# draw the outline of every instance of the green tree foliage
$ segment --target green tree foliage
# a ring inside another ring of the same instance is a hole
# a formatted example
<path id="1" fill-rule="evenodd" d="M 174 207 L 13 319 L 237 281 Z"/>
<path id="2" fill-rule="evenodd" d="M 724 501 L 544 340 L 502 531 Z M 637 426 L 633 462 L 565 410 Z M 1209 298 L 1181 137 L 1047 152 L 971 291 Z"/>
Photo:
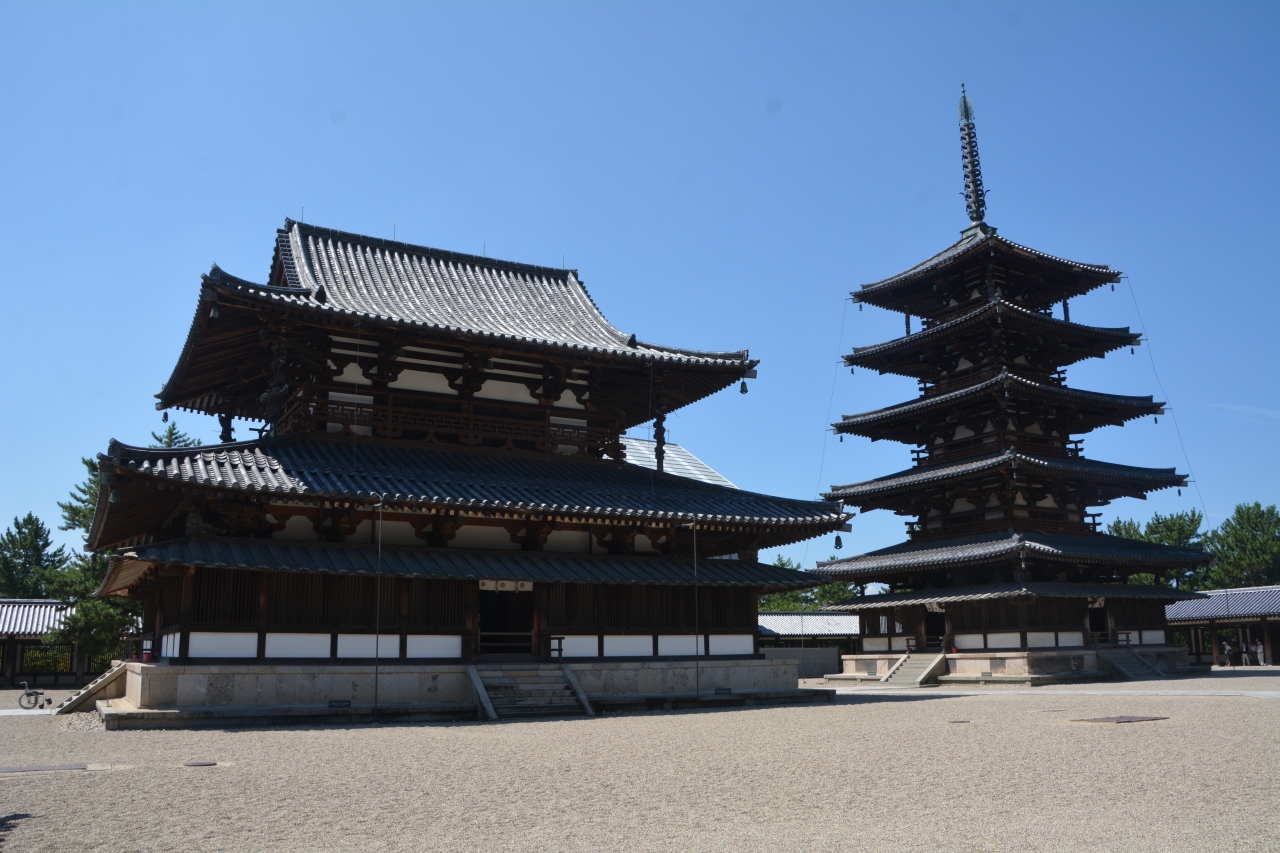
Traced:
<path id="1" fill-rule="evenodd" d="M 154 442 L 151 446 L 157 448 L 181 448 L 201 446 L 202 442 L 177 429 L 176 421 L 167 424 L 166 428 L 160 433 L 152 432 L 151 435 Z"/>
<path id="2" fill-rule="evenodd" d="M 1280 513 L 1275 505 L 1264 507 L 1258 502 L 1250 504 L 1238 504 L 1231 516 L 1205 537 L 1207 548 L 1214 557 L 1214 563 L 1208 574 L 1208 588 L 1225 588 L 1279 584 L 1280 580 Z"/>
<path id="3" fill-rule="evenodd" d="M 13 598 L 44 598 L 51 578 L 67 565 L 67 557 L 62 547 L 54 548 L 49 529 L 31 512 L 23 518 L 15 518 L 13 525 L 0 536 L 0 597 Z"/>
<path id="4" fill-rule="evenodd" d="M 865 594 L 865 585 L 861 585 L 837 581 L 833 581 L 813 588 L 760 595 L 758 607 L 760 611 L 812 611 L 831 604 L 835 604 Z M 783 556 L 779 556 L 775 561 L 774 566 L 800 571 L 799 564 Z M 833 555 L 830 559 L 836 559 Z"/>
<path id="5" fill-rule="evenodd" d="M 91 527 L 100 485 L 99 469 L 96 460 L 82 457 L 81 461 L 89 474 L 83 482 L 73 487 L 68 501 L 58 503 L 63 519 L 60 530 L 80 530 L 87 533 Z"/>
<path id="6" fill-rule="evenodd" d="M 1193 508 L 1187 511 L 1164 515 L 1156 513 L 1145 527 L 1132 519 L 1120 519 L 1109 523 L 1107 531 L 1110 535 L 1177 547 L 1192 548 L 1201 546 L 1205 535 L 1201 530 L 1204 518 L 1201 512 Z M 1164 578 L 1164 584 L 1183 589 L 1196 589 L 1204 586 L 1206 580 L 1204 567 L 1194 567 Z M 1131 584 L 1156 585 L 1157 579 L 1153 573 L 1137 573 L 1128 578 Z"/>
<path id="7" fill-rule="evenodd" d="M 62 627 L 48 634 L 44 640 L 53 643 L 76 643 L 82 652 L 92 656 L 116 653 L 122 640 L 134 633 L 141 606 L 136 602 L 115 598 L 97 598 L 94 594 L 100 588 L 109 567 L 109 554 L 104 551 L 73 555 L 58 571 L 47 573 L 45 584 L 48 595 L 75 607 L 64 619 Z M 92 524 L 98 497 L 100 480 L 97 462 L 87 458 L 82 460 L 87 472 L 86 480 L 72 488 L 68 501 L 59 503 L 63 518 L 60 530 L 78 530 L 87 535 Z"/>

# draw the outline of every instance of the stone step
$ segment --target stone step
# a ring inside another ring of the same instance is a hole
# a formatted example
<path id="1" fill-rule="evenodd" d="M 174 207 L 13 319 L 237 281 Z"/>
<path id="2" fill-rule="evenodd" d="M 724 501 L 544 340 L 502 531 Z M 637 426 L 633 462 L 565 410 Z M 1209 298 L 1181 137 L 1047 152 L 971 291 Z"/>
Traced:
<path id="1" fill-rule="evenodd" d="M 525 683 L 531 684 L 554 683 L 567 684 L 563 671 L 558 673 L 535 676 L 498 676 L 482 674 L 481 679 L 486 685 L 491 685 Z"/>
<path id="2" fill-rule="evenodd" d="M 528 698 L 567 699 L 578 702 L 576 694 L 570 690 L 555 691 L 547 690 L 531 690 L 527 691 L 513 690 L 512 691 L 490 692 L 489 695 L 492 702 L 517 698 Z"/>

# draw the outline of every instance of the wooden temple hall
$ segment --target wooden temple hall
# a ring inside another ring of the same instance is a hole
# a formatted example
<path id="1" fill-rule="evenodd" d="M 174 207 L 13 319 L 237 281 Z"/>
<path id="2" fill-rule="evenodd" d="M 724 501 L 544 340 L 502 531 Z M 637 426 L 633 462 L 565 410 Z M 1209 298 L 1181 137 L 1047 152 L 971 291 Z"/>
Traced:
<path id="1" fill-rule="evenodd" d="M 844 580 L 887 585 L 887 594 L 866 596 L 830 608 L 861 614 L 861 652 L 845 659 L 846 670 L 883 674 L 905 651 L 932 652 L 943 680 L 1034 679 L 1094 675 L 1135 653 L 1158 666 L 1185 664 L 1185 652 L 1169 645 L 1164 607 L 1172 601 L 1199 597 L 1162 584 L 1168 572 L 1208 561 L 1204 553 L 1112 537 L 1098 532 L 1096 509 L 1114 500 L 1187 485 L 1175 469 L 1138 467 L 1086 458 L 1081 437 L 1096 429 L 1164 413 L 1155 400 L 1070 387 L 1065 370 L 1083 360 L 1128 351 L 1142 343 L 1131 329 L 1083 325 L 1071 320 L 1071 301 L 1119 281 L 1121 273 L 1106 266 L 1066 260 L 1011 242 L 985 221 L 985 202 L 971 102 L 962 94 L 959 114 L 968 223 L 957 242 L 898 275 L 863 286 L 852 294 L 854 301 L 904 315 L 904 336 L 855 349 L 845 359 L 847 367 L 916 379 L 918 398 L 888 408 L 846 416 L 833 427 L 839 433 L 912 446 L 913 466 L 872 480 L 833 487 L 825 497 L 865 512 L 882 508 L 908 518 L 906 542 L 878 551 L 819 565 L 820 572 Z M 1128 583 L 1138 573 L 1154 574 L 1158 586 Z"/>
<path id="2" fill-rule="evenodd" d="M 355 235 L 285 220 L 265 284 L 245 281 L 215 267 L 202 279 L 190 332 L 157 405 L 215 415 L 222 423 L 221 445 L 151 450 L 114 441 L 100 459 L 102 488 L 89 547 L 116 549 L 101 594 L 141 600 L 157 665 L 130 664 L 131 707 L 372 701 L 365 695 L 329 695 L 317 679 L 339 667 L 380 662 L 382 701 L 396 692 L 400 702 L 475 700 L 466 663 L 578 663 L 582 690 L 650 694 L 722 686 L 731 690 L 795 687 L 794 662 L 765 661 L 757 651 L 757 597 L 764 592 L 810 585 L 796 572 L 759 563 L 757 552 L 842 528 L 847 518 L 838 503 L 792 500 L 739 490 L 684 450 L 665 445 L 665 416 L 721 390 L 745 390 L 758 365 L 746 351 L 706 352 L 648 343 L 609 324 L 574 271 L 501 261 Z M 625 431 L 652 421 L 653 441 L 629 439 Z"/>

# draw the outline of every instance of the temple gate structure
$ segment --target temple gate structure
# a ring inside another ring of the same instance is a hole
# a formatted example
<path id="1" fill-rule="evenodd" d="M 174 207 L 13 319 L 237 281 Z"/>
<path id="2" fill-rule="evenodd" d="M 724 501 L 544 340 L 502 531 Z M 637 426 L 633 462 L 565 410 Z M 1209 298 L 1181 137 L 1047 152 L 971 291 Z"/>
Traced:
<path id="1" fill-rule="evenodd" d="M 1074 363 L 1139 346 L 1141 337 L 1127 328 L 1094 327 L 1071 322 L 1069 301 L 1120 280 L 1121 273 L 1106 266 L 1069 261 L 1014 243 L 985 222 L 985 202 L 971 102 L 962 92 L 960 122 L 968 225 L 956 243 L 902 273 L 854 291 L 853 301 L 904 314 L 905 336 L 852 350 L 846 366 L 917 379 L 919 398 L 888 408 L 847 416 L 833 426 L 837 433 L 912 445 L 914 466 L 873 480 L 833 487 L 826 496 L 862 511 L 885 509 L 910 518 L 907 541 L 882 550 L 818 565 L 825 575 L 862 584 L 886 584 L 889 590 L 829 607 L 860 614 L 861 654 L 845 657 L 845 670 L 850 676 L 880 678 L 907 664 L 902 655 L 930 656 L 909 666 L 916 677 L 956 681 L 1041 681 L 1183 665 L 1186 651 L 1167 644 L 1165 604 L 1198 596 L 1162 584 L 1166 572 L 1208 561 L 1202 552 L 1118 538 L 1098 532 L 1096 509 L 1114 500 L 1187 485 L 1176 470 L 1144 468 L 1087 459 L 1079 437 L 1101 427 L 1164 413 L 1152 398 L 1087 391 L 1067 386 L 1065 370 Z M 1137 573 L 1154 574 L 1157 586 L 1127 583 Z"/>
<path id="2" fill-rule="evenodd" d="M 665 418 L 685 406 L 756 377 L 756 362 L 747 351 L 707 352 L 650 344 L 609 324 L 574 271 L 509 262 L 344 233 L 289 220 L 278 233 L 267 283 L 252 283 L 213 267 L 203 280 L 187 340 L 156 407 L 216 415 L 223 444 L 154 450 L 113 441 L 99 460 L 102 486 L 88 547 L 115 549 L 101 594 L 141 600 L 155 661 L 130 666 L 123 710 L 233 715 L 271 709 L 474 707 L 486 691 L 499 714 L 527 709 L 588 705 L 588 697 L 760 693 L 795 688 L 795 664 L 758 655 L 757 596 L 812 584 L 805 575 L 758 562 L 758 549 L 796 542 L 840 528 L 847 517 L 838 503 L 793 500 L 740 490 L 686 453 L 668 454 Z M 628 439 L 627 429 L 652 420 L 653 441 Z M 234 440 L 237 420 L 261 424 L 247 440 Z M 629 445 L 644 464 L 628 462 Z"/>

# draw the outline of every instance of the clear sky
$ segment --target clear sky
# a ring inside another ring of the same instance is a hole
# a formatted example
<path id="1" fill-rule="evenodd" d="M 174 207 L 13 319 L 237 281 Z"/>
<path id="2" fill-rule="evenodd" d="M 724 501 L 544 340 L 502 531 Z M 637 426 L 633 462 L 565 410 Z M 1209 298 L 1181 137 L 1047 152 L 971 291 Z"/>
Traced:
<path id="1" fill-rule="evenodd" d="M 905 446 L 831 437 L 829 420 L 913 397 L 912 381 L 839 368 L 838 354 L 901 334 L 900 316 L 844 302 L 850 289 L 904 269 L 954 241 L 964 224 L 956 106 L 961 79 L 974 99 L 991 224 L 1011 239 L 1057 255 L 1124 269 L 1127 283 L 1072 302 L 1073 321 L 1143 328 L 1151 345 L 1069 370 L 1072 386 L 1168 399 L 1172 416 L 1100 431 L 1084 443 L 1091 458 L 1193 471 L 1197 488 L 1113 504 L 1104 519 L 1205 505 L 1215 525 L 1240 501 L 1276 502 L 1280 469 L 1276 243 L 1280 136 L 1280 3 L 1082 3 L 226 4 L 4 4 L 0 5 L 0 286 L 5 398 L 0 425 L 0 520 L 32 510 L 54 525 L 57 502 L 83 474 L 78 458 L 105 451 L 109 438 L 140 444 L 161 424 L 152 399 L 176 360 L 209 264 L 261 282 L 283 217 L 448 249 L 577 269 L 613 324 L 648 340 L 708 350 L 747 347 L 763 362 L 747 396 L 728 390 L 669 419 L 670 435 L 744 488 L 796 497 L 906 468 Z M 843 555 L 885 546 L 903 538 L 902 519 L 880 511 L 854 520 Z M 808 565 L 833 553 L 829 537 L 784 550 Z M 210 443 L 218 439 L 213 420 L 179 413 L 178 425 Z"/>

